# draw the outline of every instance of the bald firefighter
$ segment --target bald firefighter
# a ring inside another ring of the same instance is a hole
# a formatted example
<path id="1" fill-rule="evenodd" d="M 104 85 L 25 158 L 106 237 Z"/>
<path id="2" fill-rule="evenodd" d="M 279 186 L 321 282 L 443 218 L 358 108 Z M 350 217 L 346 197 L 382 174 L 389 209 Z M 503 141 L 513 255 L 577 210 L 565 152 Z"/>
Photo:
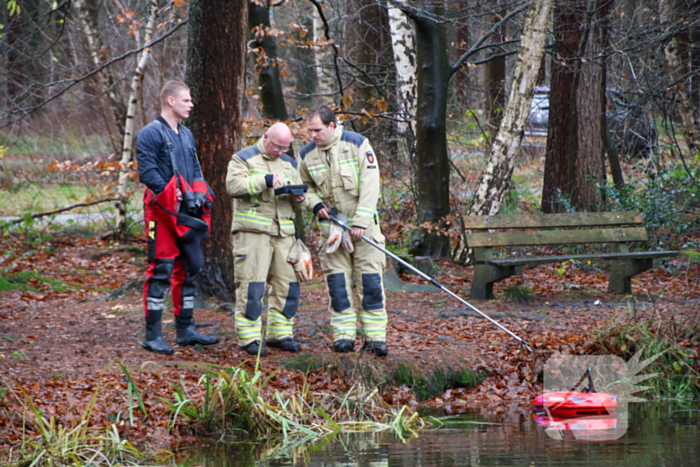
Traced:
<path id="1" fill-rule="evenodd" d="M 317 218 L 322 236 L 320 257 L 330 299 L 329 309 L 334 337 L 333 351 L 342 353 L 354 351 L 357 316 L 352 293 L 353 271 L 360 300 L 359 317 L 362 331 L 363 349 L 382 357 L 387 356 L 386 332 L 387 320 L 382 275 L 386 262 L 385 254 L 360 238 L 364 235 L 384 247 L 385 241 L 378 222 L 377 205 L 380 188 L 380 177 L 377 159 L 368 139 L 356 133 L 342 130 L 336 123 L 332 110 L 325 105 L 310 110 L 306 117 L 307 128 L 314 141 L 300 150 L 300 175 L 303 183 L 308 184 L 309 207 Z M 351 236 L 330 221 L 330 212 L 335 212 L 352 227 Z"/>
<path id="2" fill-rule="evenodd" d="M 305 193 L 275 195 L 275 188 L 300 184 L 297 163 L 293 158 L 286 154 L 293 139 L 290 129 L 284 123 L 276 123 L 252 146 L 244 148 L 233 156 L 229 164 L 226 180 L 227 193 L 234 198 L 232 231 L 236 296 L 235 317 L 238 345 L 251 355 L 266 355 L 266 350 L 261 341 L 263 298 L 267 282 L 271 287 L 268 301 L 267 346 L 290 352 L 297 352 L 301 346 L 293 338 L 294 317 L 297 311 L 300 293 L 299 283 L 293 265 L 287 260 L 295 240 L 294 210 L 303 208 L 308 204 Z"/>

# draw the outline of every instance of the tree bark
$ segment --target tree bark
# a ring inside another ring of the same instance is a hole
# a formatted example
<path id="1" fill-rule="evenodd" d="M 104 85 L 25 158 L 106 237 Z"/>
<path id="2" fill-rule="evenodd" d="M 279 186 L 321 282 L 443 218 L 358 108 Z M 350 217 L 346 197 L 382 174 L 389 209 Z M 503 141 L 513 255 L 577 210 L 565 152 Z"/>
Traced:
<path id="1" fill-rule="evenodd" d="M 549 118 L 542 200 L 542 212 L 547 213 L 561 212 L 564 208 L 559 201 L 562 197 L 567 198 L 571 192 L 569 180 L 569 133 L 572 129 L 572 91 L 574 83 L 576 51 L 581 40 L 578 16 L 572 8 L 574 0 L 557 0 L 554 7 L 553 22 L 554 31 L 553 58 L 551 66 L 551 82 L 549 102 Z"/>
<path id="2" fill-rule="evenodd" d="M 490 151 L 489 160 L 482 176 L 471 206 L 468 212 L 478 215 L 494 215 L 498 213 L 509 187 L 514 166 L 513 161 L 519 151 L 525 124 L 529 114 L 531 102 L 541 62 L 552 4 L 548 1 L 533 2 L 524 26 L 507 105 L 497 134 Z"/>
<path id="3" fill-rule="evenodd" d="M 590 0 L 583 4 L 576 1 L 562 2 L 555 7 L 555 56 L 561 52 L 557 61 L 552 67 L 552 90 L 550 98 L 550 113 L 542 207 L 544 212 L 561 212 L 569 205 L 580 211 L 594 211 L 601 205 L 600 191 L 596 185 L 605 181 L 605 172 L 603 164 L 604 138 L 605 130 L 604 75 L 600 61 L 608 38 L 601 24 L 605 0 Z"/>
<path id="4" fill-rule="evenodd" d="M 494 131 L 499 128 L 505 106 L 506 88 L 506 56 L 501 56 L 492 59 L 485 64 L 484 76 L 486 95 L 486 111 L 488 115 L 488 119 L 489 127 Z M 501 26 L 492 37 L 491 43 L 499 43 L 505 41 L 505 36 L 504 32 L 505 26 Z M 495 48 L 491 54 L 498 55 L 505 51 L 501 48 Z M 494 17 L 493 22 L 494 24 L 498 22 L 499 17 Z M 494 1 L 491 6 L 496 7 L 498 2 Z"/>
<path id="5" fill-rule="evenodd" d="M 127 205 L 129 198 L 127 194 L 127 182 L 132 172 L 131 166 L 133 135 L 138 99 L 143 82 L 142 78 L 150 55 L 150 47 L 142 51 L 133 75 L 127 109 L 121 158 L 118 192 L 120 201 L 116 203 L 117 212 L 116 232 L 122 238 L 127 235 L 126 228 Z M 150 43 L 158 9 L 158 0 L 150 0 L 148 18 L 144 35 L 144 44 Z"/>
<path id="6" fill-rule="evenodd" d="M 333 105 L 335 101 L 334 96 L 333 79 L 329 46 L 323 43 L 330 38 L 326 38 L 325 30 L 325 26 L 318 11 L 315 7 L 313 10 L 313 35 L 315 43 L 314 56 L 316 68 L 317 80 L 317 90 L 318 94 L 317 101 L 318 104 Z"/>
<path id="7" fill-rule="evenodd" d="M 242 140 L 242 103 L 245 90 L 245 64 L 248 10 L 248 2 L 234 2 L 207 0 L 192 0 L 190 4 L 187 70 L 187 79 L 195 105 L 188 123 L 196 138 L 198 153 L 204 175 L 216 195 L 211 224 L 211 239 L 202 244 L 206 263 L 200 282 L 204 293 L 230 299 L 233 288 L 233 265 L 231 235 L 232 203 L 225 190 L 225 176 L 230 158 L 240 147 Z"/>
<path id="8" fill-rule="evenodd" d="M 677 114 L 680 118 L 686 143 L 693 158 L 700 150 L 700 122 L 697 104 L 691 101 L 683 70 L 683 62 L 680 53 L 680 46 L 677 29 L 682 10 L 680 5 L 676 6 L 674 0 L 659 0 L 660 19 L 669 38 L 664 50 L 669 73 L 672 83 L 677 81 L 678 85 L 673 87 L 679 106 Z"/>
<path id="9" fill-rule="evenodd" d="M 260 95 L 263 106 L 263 117 L 283 121 L 289 119 L 285 103 L 277 57 L 275 38 L 269 34 L 270 24 L 270 9 L 259 5 L 254 1 L 250 1 L 248 7 L 249 29 L 253 30 L 260 26 L 264 28 L 253 37 L 256 47 L 262 51 L 261 56 L 264 60 L 258 60 L 256 67 L 258 78 L 258 83 L 261 89 Z"/>
<path id="10" fill-rule="evenodd" d="M 449 182 L 450 166 L 447 153 L 446 130 L 446 115 L 448 84 L 452 71 L 447 55 L 447 42 L 443 25 L 429 18 L 442 16 L 445 7 L 439 3 L 424 6 L 420 13 L 409 13 L 415 24 L 416 30 L 416 43 L 418 98 L 416 116 L 416 173 L 414 174 L 417 193 L 418 224 L 430 223 L 434 227 L 439 227 L 450 212 L 449 205 Z M 413 232 L 409 253 L 420 256 L 448 256 L 450 251 L 449 237 L 421 228 Z"/>
<path id="11" fill-rule="evenodd" d="M 575 114 L 577 121 L 577 131 L 569 133 L 571 138 L 577 137 L 569 154 L 571 158 L 569 168 L 573 168 L 571 203 L 578 211 L 594 212 L 601 207 L 601 192 L 597 185 L 605 183 L 605 172 L 602 156 L 604 152 L 603 135 L 605 119 L 605 103 L 603 99 L 605 94 L 604 75 L 600 60 L 605 49 L 606 37 L 600 21 L 603 7 L 608 0 L 588 0 L 588 34 L 583 34 L 586 39 L 583 48 L 585 61 L 581 60 L 580 71 L 577 76 Z"/>
<path id="12" fill-rule="evenodd" d="M 398 116 L 408 122 L 406 123 L 397 122 L 398 132 L 408 139 L 409 154 L 413 152 L 415 135 L 413 120 L 416 115 L 417 92 L 416 79 L 417 74 L 416 65 L 416 43 L 415 26 L 399 8 L 389 8 L 388 13 L 392 42 L 392 47 L 397 78 L 397 101 L 399 109 Z M 399 3 L 405 3 L 405 0 L 399 0 Z"/>

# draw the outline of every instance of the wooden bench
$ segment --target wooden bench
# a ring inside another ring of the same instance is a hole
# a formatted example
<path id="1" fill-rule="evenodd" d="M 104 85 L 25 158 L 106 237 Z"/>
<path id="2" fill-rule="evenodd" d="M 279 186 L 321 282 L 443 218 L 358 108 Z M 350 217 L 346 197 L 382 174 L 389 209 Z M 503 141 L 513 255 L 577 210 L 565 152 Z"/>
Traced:
<path id="1" fill-rule="evenodd" d="M 642 242 L 648 239 L 641 214 L 637 212 L 610 212 L 603 213 L 548 214 L 534 215 L 477 216 L 463 217 L 465 232 L 467 246 L 474 250 L 475 266 L 470 298 L 477 299 L 489 299 L 493 297 L 493 283 L 510 276 L 521 274 L 523 265 L 562 262 L 570 260 L 608 260 L 612 261 L 608 290 L 620 293 L 631 293 L 631 277 L 655 266 L 653 260 L 678 255 L 676 251 L 629 252 L 630 242 Z M 584 244 L 607 244 L 609 253 L 567 254 L 552 256 L 533 256 L 503 257 L 503 247 L 558 245 L 580 245 Z"/>

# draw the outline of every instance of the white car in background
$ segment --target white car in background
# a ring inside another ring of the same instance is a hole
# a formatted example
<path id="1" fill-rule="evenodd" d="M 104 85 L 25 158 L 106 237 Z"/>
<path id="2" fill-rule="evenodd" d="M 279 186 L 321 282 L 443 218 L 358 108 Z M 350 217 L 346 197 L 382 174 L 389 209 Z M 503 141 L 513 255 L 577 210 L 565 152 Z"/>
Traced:
<path id="1" fill-rule="evenodd" d="M 547 133 L 548 129 L 549 107 L 549 98 L 550 88 L 546 86 L 536 86 L 534 92 L 533 98 L 531 102 L 530 114 L 527 120 L 523 137 L 522 145 L 528 147 L 546 147 Z"/>

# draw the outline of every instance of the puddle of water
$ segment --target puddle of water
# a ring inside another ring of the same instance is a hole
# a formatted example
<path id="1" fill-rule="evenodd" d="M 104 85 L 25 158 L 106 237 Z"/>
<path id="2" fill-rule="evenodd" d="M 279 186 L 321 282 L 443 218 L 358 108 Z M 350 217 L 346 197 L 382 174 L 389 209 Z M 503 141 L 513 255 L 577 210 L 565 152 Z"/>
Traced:
<path id="1" fill-rule="evenodd" d="M 700 466 L 700 406 L 694 409 L 663 403 L 631 404 L 628 430 L 620 439 L 607 441 L 580 441 L 570 433 L 561 440 L 552 439 L 531 413 L 510 414 L 498 419 L 452 418 L 441 428 L 421 432 L 419 437 L 404 444 L 394 433 L 383 433 L 339 435 L 314 446 L 284 447 L 277 443 L 241 443 L 233 444 L 215 443 L 190 448 L 183 464 L 212 467 L 263 466 L 428 466 L 433 467 L 468 466 L 609 466 L 613 467 L 634 466 Z M 577 427 L 573 424 L 569 432 L 584 428 L 595 429 L 595 423 Z M 609 428 L 609 423 L 600 425 L 602 430 Z"/>

